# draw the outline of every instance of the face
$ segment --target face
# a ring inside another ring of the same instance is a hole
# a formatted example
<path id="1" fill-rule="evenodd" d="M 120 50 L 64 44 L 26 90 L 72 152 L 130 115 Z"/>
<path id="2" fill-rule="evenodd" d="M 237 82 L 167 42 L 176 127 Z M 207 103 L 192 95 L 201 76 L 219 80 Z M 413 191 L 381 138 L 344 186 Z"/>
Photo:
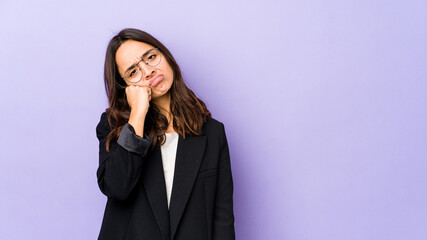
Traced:
<path id="1" fill-rule="evenodd" d="M 151 45 L 146 43 L 133 40 L 128 40 L 121 44 L 121 45 L 118 49 L 115 56 L 116 58 L 116 62 L 120 76 L 124 76 L 126 71 L 129 67 L 133 66 L 139 61 L 138 65 L 142 72 L 142 78 L 139 82 L 133 83 L 126 81 L 127 85 L 136 85 L 150 87 L 151 89 L 151 96 L 152 100 L 160 97 L 166 94 L 171 87 L 173 80 L 173 71 L 163 54 L 159 51 L 161 56 L 161 60 L 159 64 L 153 67 L 148 65 L 143 61 L 141 61 L 143 54 L 155 47 Z M 159 76 L 163 76 L 162 80 L 156 84 L 154 84 L 158 81 L 151 81 L 156 79 Z"/>

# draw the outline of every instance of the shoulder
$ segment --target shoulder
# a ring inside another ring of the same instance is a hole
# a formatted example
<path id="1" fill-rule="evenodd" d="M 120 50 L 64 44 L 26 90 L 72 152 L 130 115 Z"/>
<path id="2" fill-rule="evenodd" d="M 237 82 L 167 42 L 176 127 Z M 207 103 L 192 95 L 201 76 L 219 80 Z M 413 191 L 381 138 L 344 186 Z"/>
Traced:
<path id="1" fill-rule="evenodd" d="M 207 117 L 205 122 L 203 126 L 203 131 L 204 135 L 210 135 L 215 134 L 213 135 L 222 134 L 225 130 L 224 123 L 219 120 L 212 117 Z"/>
<path id="2" fill-rule="evenodd" d="M 99 118 L 98 124 L 97 125 L 97 129 L 99 128 L 106 127 L 104 126 L 108 125 L 108 116 L 106 112 L 104 112 L 106 111 L 102 112 Z"/>
<path id="3" fill-rule="evenodd" d="M 98 123 L 96 127 L 96 132 L 98 137 L 101 137 L 105 135 L 110 133 L 111 129 L 111 127 L 108 120 L 108 116 L 106 112 L 104 111 L 105 112 L 101 113 Z"/>
<path id="4" fill-rule="evenodd" d="M 206 117 L 206 120 L 203 126 L 204 128 L 208 129 L 217 128 L 215 129 L 221 128 L 225 125 L 219 120 L 212 117 L 208 117 L 210 116 Z"/>
<path id="5" fill-rule="evenodd" d="M 222 149 L 227 146 L 228 146 L 227 140 L 227 136 L 225 126 L 223 122 L 217 119 L 210 117 L 209 117 L 203 126 L 203 135 L 207 137 L 208 141 L 208 145 L 215 146 L 219 148 L 217 149 Z"/>

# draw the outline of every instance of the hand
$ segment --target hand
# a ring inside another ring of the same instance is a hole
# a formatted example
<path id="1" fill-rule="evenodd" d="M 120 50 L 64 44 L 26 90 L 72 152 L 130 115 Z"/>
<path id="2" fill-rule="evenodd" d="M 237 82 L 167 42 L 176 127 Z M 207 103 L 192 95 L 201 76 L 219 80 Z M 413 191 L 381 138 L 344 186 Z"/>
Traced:
<path id="1" fill-rule="evenodd" d="M 146 114 L 148 111 L 149 105 L 150 107 L 149 101 L 151 101 L 151 87 L 145 86 L 134 85 L 130 85 L 126 87 L 125 91 L 128 103 L 131 108 L 132 111 L 135 111 Z"/>

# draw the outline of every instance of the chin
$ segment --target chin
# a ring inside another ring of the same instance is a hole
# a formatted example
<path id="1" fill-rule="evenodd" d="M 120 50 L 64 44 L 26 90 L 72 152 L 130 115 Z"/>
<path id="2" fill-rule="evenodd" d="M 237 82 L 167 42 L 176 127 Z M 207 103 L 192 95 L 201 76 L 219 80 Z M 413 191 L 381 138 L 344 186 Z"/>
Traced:
<path id="1" fill-rule="evenodd" d="M 169 91 L 164 92 L 162 91 L 156 91 L 154 95 L 152 92 L 152 98 L 158 98 L 163 96 L 169 92 Z"/>
<path id="2" fill-rule="evenodd" d="M 167 86 L 163 84 L 164 85 L 158 85 L 156 89 L 154 89 L 157 95 L 163 95 L 169 92 L 169 91 L 171 87 L 172 86 Z"/>

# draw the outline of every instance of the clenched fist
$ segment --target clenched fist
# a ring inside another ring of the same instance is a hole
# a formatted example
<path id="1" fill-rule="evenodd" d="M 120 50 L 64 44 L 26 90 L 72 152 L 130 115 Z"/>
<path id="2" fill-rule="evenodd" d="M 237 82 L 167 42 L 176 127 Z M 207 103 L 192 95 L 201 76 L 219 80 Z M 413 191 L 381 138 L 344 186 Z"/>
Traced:
<path id="1" fill-rule="evenodd" d="M 150 107 L 149 101 L 151 101 L 151 87 L 146 86 L 132 85 L 128 85 L 125 90 L 127 101 L 132 111 L 137 111 L 137 112 L 146 114 L 148 111 L 149 105 Z"/>

